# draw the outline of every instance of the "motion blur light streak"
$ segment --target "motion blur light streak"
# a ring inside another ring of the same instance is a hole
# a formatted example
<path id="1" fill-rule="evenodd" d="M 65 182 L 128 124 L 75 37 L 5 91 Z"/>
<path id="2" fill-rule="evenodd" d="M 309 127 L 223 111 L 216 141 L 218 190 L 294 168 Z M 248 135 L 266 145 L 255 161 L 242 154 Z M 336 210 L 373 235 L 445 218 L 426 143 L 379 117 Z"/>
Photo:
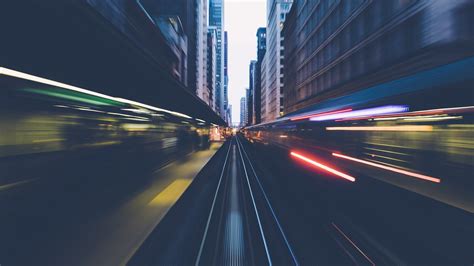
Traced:
<path id="1" fill-rule="evenodd" d="M 416 116 L 418 117 L 409 118 L 405 118 L 402 120 L 407 121 L 413 121 L 417 122 L 430 121 L 440 121 L 456 119 L 461 119 L 464 117 L 460 116 L 434 116 L 422 117 Z"/>
<path id="2" fill-rule="evenodd" d="M 120 98 L 115 98 L 116 100 L 133 105 L 139 106 L 145 108 L 161 112 L 165 112 L 173 115 L 190 119 L 192 119 L 193 118 L 189 116 L 181 113 L 164 109 L 152 106 L 138 102 L 126 99 Z"/>
<path id="3" fill-rule="evenodd" d="M 99 97 L 105 98 L 116 101 L 116 99 L 115 98 L 104 94 L 98 93 L 77 87 L 59 82 L 43 78 L 28 74 L 17 71 L 2 67 L 0 67 L 0 75 L 5 75 L 22 79 L 24 79 L 32 81 L 50 85 L 58 87 L 92 95 Z"/>
<path id="4" fill-rule="evenodd" d="M 474 106 L 466 106 L 462 107 L 458 107 L 442 108 L 435 109 L 423 110 L 406 113 L 405 115 L 432 115 L 437 114 L 452 113 L 456 113 L 473 112 L 474 110 Z"/>
<path id="5" fill-rule="evenodd" d="M 102 113 L 106 113 L 103 111 L 98 110 L 87 108 L 72 108 L 74 109 L 84 111 L 93 112 Z"/>
<path id="6" fill-rule="evenodd" d="M 327 171 L 352 182 L 355 182 L 356 179 L 353 177 L 349 175 L 345 174 L 327 166 L 308 158 L 302 155 L 295 152 L 291 152 L 290 154 L 295 157 L 300 159 L 312 165 Z"/>
<path id="7" fill-rule="evenodd" d="M 80 92 L 64 90 L 60 91 L 54 88 L 44 88 L 40 89 L 36 88 L 25 88 L 21 90 L 31 93 L 45 95 L 49 97 L 57 98 L 62 99 L 83 103 L 90 104 L 97 106 L 108 106 L 112 105 L 114 106 L 121 105 L 120 102 L 93 95 L 81 93 Z"/>
<path id="8" fill-rule="evenodd" d="M 38 89 L 26 89 L 29 91 L 67 99 L 90 103 L 96 105 L 106 105 L 111 103 L 120 104 L 129 104 L 156 111 L 163 112 L 176 116 L 191 119 L 193 118 L 182 113 L 159 108 L 135 101 L 122 98 L 114 97 L 70 85 L 55 81 L 39 77 L 2 67 L 0 67 L 0 75 L 5 75 L 31 81 L 50 85 L 76 92 L 85 94 L 89 96 L 94 96 L 99 98 L 90 98 L 79 96 L 80 94 L 71 95 L 54 91 Z M 104 98 L 113 102 L 103 102 Z"/>
<path id="9" fill-rule="evenodd" d="M 386 166 L 363 160 L 348 156 L 336 153 L 332 153 L 333 156 L 353 161 L 368 165 L 387 170 L 399 173 L 417 178 L 429 181 L 436 183 L 440 183 L 441 179 L 424 175 L 411 172 L 405 170 L 399 169 L 392 167 Z"/>
<path id="10" fill-rule="evenodd" d="M 402 113 L 403 114 L 398 113 L 386 115 L 383 115 L 379 117 L 374 118 L 375 121 L 384 120 L 394 120 L 398 119 L 417 118 L 421 118 L 426 117 L 424 118 L 435 117 L 443 117 L 440 115 L 452 114 L 465 113 L 474 112 L 474 106 L 466 106 L 464 107 L 458 107 L 444 108 L 424 110 L 410 112 Z M 454 119 L 453 117 L 448 119 Z M 443 116 L 446 117 L 451 117 L 449 116 Z"/>
<path id="11" fill-rule="evenodd" d="M 308 115 L 294 118 L 289 119 L 292 121 L 294 121 L 301 120 L 315 117 L 319 117 L 319 116 L 335 114 L 349 112 L 353 110 L 350 108 L 347 109 L 345 109 L 333 111 L 319 113 L 313 114 Z"/>
<path id="12" fill-rule="evenodd" d="M 154 114 L 154 113 L 147 110 L 139 109 L 128 108 L 125 108 L 121 110 L 128 111 L 141 114 Z"/>
<path id="13" fill-rule="evenodd" d="M 351 245 L 355 247 L 371 264 L 375 266 L 375 264 L 360 248 L 344 233 L 335 223 L 331 223 L 336 230 L 347 240 L 351 243 Z"/>
<path id="14" fill-rule="evenodd" d="M 433 131 L 433 127 L 432 126 L 424 125 L 402 125 L 400 126 L 365 126 L 343 127 L 326 127 L 326 130 L 333 131 L 408 131 Z"/>
<path id="15" fill-rule="evenodd" d="M 393 113 L 400 113 L 408 111 L 408 106 L 401 106 L 393 105 L 391 106 L 385 106 L 365 109 L 348 112 L 338 113 L 326 115 L 310 118 L 311 121 L 320 121 L 333 120 L 347 118 L 363 117 L 375 115 L 379 115 Z"/>

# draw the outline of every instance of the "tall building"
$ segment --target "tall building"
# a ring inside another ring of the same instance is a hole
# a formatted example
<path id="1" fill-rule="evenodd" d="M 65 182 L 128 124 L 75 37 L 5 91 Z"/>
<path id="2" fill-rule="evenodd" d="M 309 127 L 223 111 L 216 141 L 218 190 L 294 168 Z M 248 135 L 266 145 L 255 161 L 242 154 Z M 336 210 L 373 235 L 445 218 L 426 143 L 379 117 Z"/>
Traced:
<path id="1" fill-rule="evenodd" d="M 241 97 L 240 102 L 240 126 L 242 127 L 247 125 L 247 101 L 246 97 Z"/>
<path id="2" fill-rule="evenodd" d="M 216 51 L 216 63 L 215 96 L 215 102 L 216 110 L 224 120 L 227 116 L 224 103 L 224 29 L 224 0 L 209 0 L 209 26 L 215 27 L 216 31 L 217 48 Z"/>
<path id="3" fill-rule="evenodd" d="M 215 96 L 216 94 L 216 80 L 217 60 L 216 56 L 217 46 L 217 32 L 216 27 L 212 26 L 208 26 L 207 43 L 207 76 L 206 74 L 207 80 L 207 87 L 209 91 L 209 99 L 211 108 L 215 111 L 217 111 L 216 108 Z"/>
<path id="4" fill-rule="evenodd" d="M 262 91 L 262 101 L 265 97 L 265 113 L 262 113 L 262 121 L 271 121 L 284 114 L 283 112 L 282 99 L 285 95 L 282 93 L 283 81 L 283 68 L 284 50 L 283 41 L 284 39 L 281 35 L 281 31 L 287 14 L 291 7 L 293 0 L 267 0 L 267 23 L 266 32 L 267 36 L 266 41 L 267 42 L 266 49 L 266 69 L 268 82 Z"/>
<path id="5" fill-rule="evenodd" d="M 329 0 L 313 1 L 296 0 L 284 24 L 283 32 L 286 58 L 284 91 L 285 99 L 284 103 L 286 112 L 292 112 L 318 102 L 382 83 L 454 60 L 472 53 L 464 48 L 472 47 L 472 30 L 462 26 L 468 17 L 466 10 L 472 10 L 472 1 L 424 1 L 412 0 L 396 1 L 392 0 L 376 1 L 355 0 L 347 1 L 333 1 Z"/>
<path id="6" fill-rule="evenodd" d="M 254 105 L 253 101 L 255 88 L 256 86 L 256 67 L 257 61 L 255 60 L 251 60 L 249 67 L 249 87 L 247 90 L 246 96 L 247 100 L 247 121 L 246 125 L 250 125 L 253 124 Z"/>
<path id="7" fill-rule="evenodd" d="M 229 126 L 233 126 L 232 119 L 232 105 L 229 104 L 227 109 L 226 112 L 225 117 L 225 121 L 227 122 Z"/>
<path id="8" fill-rule="evenodd" d="M 253 108 L 252 119 L 252 124 L 257 124 L 261 123 L 262 105 L 262 66 L 263 60 L 266 50 L 266 28 L 262 27 L 258 29 L 256 34 L 257 38 L 257 61 L 255 67 L 254 89 L 253 94 L 253 103 L 252 110 Z"/>
<path id="9" fill-rule="evenodd" d="M 261 118 L 260 123 L 270 121 L 270 119 L 267 119 L 268 115 L 267 109 L 268 111 L 268 105 L 267 92 L 269 87 L 268 84 L 269 84 L 268 77 L 268 65 L 267 60 L 268 62 L 268 56 L 264 55 L 262 59 L 261 69 L 260 76 L 261 91 L 260 104 L 260 112 Z"/>
<path id="10" fill-rule="evenodd" d="M 228 35 L 226 30 L 224 33 L 224 77 L 223 96 L 223 103 L 224 109 L 227 109 L 228 103 L 228 83 L 229 79 L 228 74 Z"/>
<path id="11" fill-rule="evenodd" d="M 196 58 L 195 56 L 196 64 L 196 95 L 200 98 L 207 104 L 211 106 L 209 89 L 207 83 L 207 41 L 207 16 L 207 0 L 193 0 L 197 2 L 195 7 L 196 21 Z"/>

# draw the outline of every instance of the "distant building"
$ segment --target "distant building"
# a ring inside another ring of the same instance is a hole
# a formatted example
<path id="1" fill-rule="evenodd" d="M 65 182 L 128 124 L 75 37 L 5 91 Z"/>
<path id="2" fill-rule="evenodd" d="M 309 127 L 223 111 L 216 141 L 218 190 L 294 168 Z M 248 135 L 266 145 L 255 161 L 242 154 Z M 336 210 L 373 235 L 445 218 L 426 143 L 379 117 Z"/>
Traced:
<path id="1" fill-rule="evenodd" d="M 227 114 L 225 109 L 224 100 L 224 29 L 224 0 L 209 0 L 209 26 L 215 27 L 216 31 L 217 48 L 216 51 L 216 63 L 215 96 L 215 104 L 216 110 L 225 121 L 225 119 Z"/>
<path id="2" fill-rule="evenodd" d="M 313 1 L 295 0 L 284 24 L 283 32 L 285 49 L 284 90 L 284 112 L 293 112 L 312 104 L 385 82 L 473 54 L 473 29 L 465 26 L 472 18 L 467 10 L 473 10 L 474 3 L 468 0 L 452 1 L 422 1 L 414 0 L 394 1 L 390 0 L 376 1 L 355 0 L 345 1 L 333 1 L 329 0 Z"/>
<path id="3" fill-rule="evenodd" d="M 243 127 L 247 125 L 247 101 L 246 97 L 241 97 L 240 102 L 240 126 Z"/>
<path id="4" fill-rule="evenodd" d="M 281 35 L 281 31 L 287 14 L 291 7 L 293 0 L 267 0 L 267 6 L 266 49 L 266 60 L 267 82 L 265 87 L 262 87 L 262 102 L 265 98 L 265 111 L 262 115 L 262 122 L 271 121 L 284 114 L 283 112 L 282 99 L 285 95 L 282 93 L 283 83 L 283 63 L 284 55 L 283 57 L 284 48 L 283 41 L 284 39 Z M 310 1 L 315 3 L 318 1 Z"/>
<path id="5" fill-rule="evenodd" d="M 217 60 L 216 55 L 218 43 L 217 42 L 217 32 L 216 27 L 212 26 L 208 27 L 207 42 L 207 59 L 206 64 L 207 62 L 207 85 L 209 96 L 210 105 L 213 110 L 217 112 L 215 99 L 216 91 L 216 82 Z"/>
<path id="6" fill-rule="evenodd" d="M 254 105 L 253 103 L 254 93 L 256 85 L 256 75 L 257 75 L 256 71 L 256 67 L 257 61 L 255 60 L 251 60 L 249 67 L 249 87 L 247 90 L 246 96 L 247 102 L 247 117 L 246 121 L 247 121 L 246 125 L 250 125 L 253 124 Z"/>
<path id="7" fill-rule="evenodd" d="M 262 105 L 262 66 L 263 60 L 266 50 L 266 28 L 262 27 L 258 29 L 256 34 L 257 38 L 257 61 L 255 67 L 255 72 L 253 98 L 253 105 L 252 110 L 253 108 L 252 119 L 252 124 L 257 124 L 261 123 Z"/>

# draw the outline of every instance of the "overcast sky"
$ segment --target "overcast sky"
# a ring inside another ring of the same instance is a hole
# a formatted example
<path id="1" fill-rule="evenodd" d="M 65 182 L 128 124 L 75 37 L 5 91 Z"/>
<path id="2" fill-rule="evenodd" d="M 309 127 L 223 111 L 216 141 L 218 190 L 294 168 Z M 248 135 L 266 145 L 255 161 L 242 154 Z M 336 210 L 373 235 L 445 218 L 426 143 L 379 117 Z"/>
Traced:
<path id="1" fill-rule="evenodd" d="M 232 120 L 234 124 L 240 122 L 240 98 L 245 96 L 245 88 L 248 88 L 249 80 L 248 74 L 250 60 L 256 59 L 257 48 L 256 32 L 258 28 L 266 26 L 266 0 L 225 0 L 224 9 L 225 30 L 228 31 L 228 66 L 229 84 L 228 88 L 229 92 L 228 98 L 229 102 L 232 106 Z"/>

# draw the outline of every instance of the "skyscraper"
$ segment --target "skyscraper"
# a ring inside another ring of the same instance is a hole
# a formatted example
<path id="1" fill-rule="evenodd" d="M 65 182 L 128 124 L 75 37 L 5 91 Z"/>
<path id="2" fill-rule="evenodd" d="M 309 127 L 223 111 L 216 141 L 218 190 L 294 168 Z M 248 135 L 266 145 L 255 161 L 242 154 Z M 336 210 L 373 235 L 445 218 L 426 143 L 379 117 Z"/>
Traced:
<path id="1" fill-rule="evenodd" d="M 232 120 L 232 105 L 229 104 L 227 109 L 226 112 L 225 117 L 225 121 L 229 124 L 227 125 L 231 126 L 233 125 Z"/>
<path id="2" fill-rule="evenodd" d="M 267 0 L 267 34 L 266 69 L 268 73 L 268 82 L 262 91 L 262 99 L 264 96 L 266 104 L 265 113 L 262 114 L 262 121 L 271 121 L 284 114 L 283 113 L 282 99 L 284 96 L 282 92 L 283 82 L 283 55 L 284 49 L 283 44 L 283 39 L 281 35 L 281 31 L 287 14 L 291 7 L 293 0 Z"/>
<path id="3" fill-rule="evenodd" d="M 256 67 L 257 61 L 255 60 L 251 60 L 249 67 L 249 87 L 247 91 L 246 98 L 247 96 L 247 123 L 245 124 L 249 125 L 253 124 L 253 120 L 254 106 L 253 101 L 256 82 L 255 83 L 256 77 Z"/>
<path id="4" fill-rule="evenodd" d="M 215 98 L 216 92 L 216 67 L 217 61 L 216 57 L 217 43 L 217 38 L 216 27 L 212 26 L 208 26 L 207 43 L 207 76 L 206 74 L 207 80 L 207 87 L 209 91 L 209 99 L 211 108 L 216 112 L 216 102 Z"/>
<path id="5" fill-rule="evenodd" d="M 260 115 L 261 117 L 260 122 L 265 122 L 270 120 L 266 119 L 267 115 L 268 105 L 267 103 L 268 101 L 266 92 L 268 91 L 268 83 L 269 85 L 268 76 L 268 67 L 269 67 L 267 62 L 268 60 L 268 56 L 264 55 L 262 59 L 261 69 L 260 74 L 261 94 L 260 101 L 261 99 L 260 108 Z"/>
<path id="6" fill-rule="evenodd" d="M 228 74 L 228 35 L 226 30 L 224 33 L 224 77 L 223 96 L 223 103 L 224 109 L 227 109 L 228 103 L 228 83 L 229 79 Z"/>
<path id="7" fill-rule="evenodd" d="M 240 102 L 240 125 L 241 127 L 246 126 L 247 122 L 247 101 L 246 97 L 241 97 Z M 246 89 L 247 91 L 249 90 L 247 89 Z"/>
<path id="8" fill-rule="evenodd" d="M 215 83 L 216 81 L 215 92 L 215 102 L 216 110 L 224 120 L 226 117 L 226 112 L 224 102 L 224 36 L 224 29 L 223 31 L 224 23 L 224 0 L 209 0 L 209 26 L 215 27 L 216 31 L 217 48 L 216 51 L 216 76 Z"/>
<path id="9" fill-rule="evenodd" d="M 257 124 L 261 123 L 262 105 L 262 66 L 263 60 L 266 50 L 266 28 L 262 27 L 257 30 L 257 60 L 255 68 L 255 78 L 254 82 L 255 86 L 253 94 L 253 105 L 252 124 Z"/>
<path id="10" fill-rule="evenodd" d="M 193 0 L 197 2 L 195 8 L 196 19 L 196 58 L 195 56 L 196 64 L 196 95 L 200 98 L 210 106 L 212 105 L 210 101 L 209 95 L 209 91 L 207 83 L 207 42 L 207 0 Z"/>

